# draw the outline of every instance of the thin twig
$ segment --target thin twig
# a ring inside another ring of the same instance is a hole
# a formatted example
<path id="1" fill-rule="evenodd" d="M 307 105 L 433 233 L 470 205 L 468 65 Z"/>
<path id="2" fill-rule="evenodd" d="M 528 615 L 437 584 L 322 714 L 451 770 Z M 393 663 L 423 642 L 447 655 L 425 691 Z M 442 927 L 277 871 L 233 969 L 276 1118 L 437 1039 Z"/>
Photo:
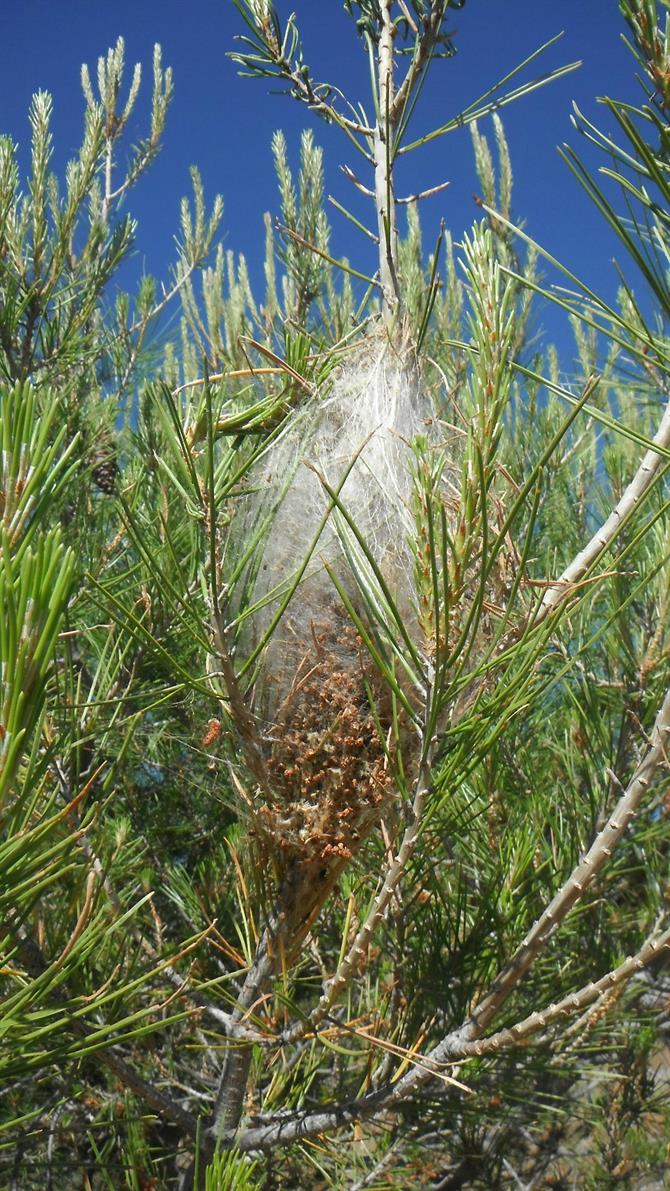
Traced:
<path id="1" fill-rule="evenodd" d="M 367 197 L 374 199 L 375 197 L 375 192 L 366 186 L 361 181 L 350 167 L 346 165 L 341 165 L 340 169 L 352 184 L 363 194 Z"/>
<path id="2" fill-rule="evenodd" d="M 432 0 L 430 14 L 425 20 L 421 36 L 404 79 L 398 88 L 390 107 L 390 119 L 394 125 L 402 118 L 410 98 L 431 59 L 444 18 L 447 6 L 446 0 Z"/>
<path id="3" fill-rule="evenodd" d="M 442 183 L 422 191 L 403 197 L 397 198 L 396 201 L 399 204 L 410 204 L 435 195 L 443 191 L 451 184 L 448 180 Z"/>

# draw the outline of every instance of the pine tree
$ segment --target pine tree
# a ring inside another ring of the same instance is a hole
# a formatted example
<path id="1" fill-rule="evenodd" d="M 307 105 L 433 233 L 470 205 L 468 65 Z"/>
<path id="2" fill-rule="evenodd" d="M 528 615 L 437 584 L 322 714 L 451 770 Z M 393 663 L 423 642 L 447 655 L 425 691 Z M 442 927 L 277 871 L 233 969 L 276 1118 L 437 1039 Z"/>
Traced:
<path id="1" fill-rule="evenodd" d="M 369 224 L 335 204 L 379 250 L 373 277 L 331 254 L 320 148 L 306 130 L 295 172 L 282 134 L 273 138 L 280 215 L 266 218 L 265 296 L 253 295 L 245 258 L 214 244 L 222 201 L 208 213 L 197 172 L 192 206 L 183 201 L 178 259 L 171 284 L 142 279 L 135 298 L 106 296 L 137 230 L 119 204 L 159 150 L 173 83 L 156 49 L 150 133 L 120 168 L 123 139 L 142 79 L 136 66 L 123 106 L 124 43 L 98 61 L 97 91 L 84 67 L 85 136 L 62 193 L 50 172 L 49 96 L 34 97 L 31 179 L 22 192 L 12 142 L 0 141 L 0 509 L 0 877 L 4 1171 L 14 1187 L 375 1188 L 641 1185 L 662 1176 L 667 1118 L 653 1077 L 667 948 L 668 533 L 665 482 L 670 448 L 667 319 L 669 38 L 653 0 L 621 0 L 645 95 L 639 108 L 605 99 L 618 140 L 575 112 L 575 128 L 609 156 L 597 177 L 570 148 L 564 157 L 619 237 L 632 267 L 613 307 L 565 270 L 570 290 L 547 285 L 539 267 L 560 267 L 519 226 L 500 108 L 572 68 L 518 82 L 527 62 L 448 123 L 410 138 L 417 96 L 430 63 L 454 55 L 449 0 L 350 0 L 344 5 L 372 69 L 370 108 L 312 76 L 294 15 L 283 24 L 271 0 L 234 0 L 243 30 L 233 56 L 242 73 L 277 81 L 312 114 L 340 128 L 357 160 L 349 181 L 370 200 Z M 481 218 L 458 246 L 442 226 L 431 254 L 423 251 L 418 195 L 396 194 L 397 157 L 468 124 L 481 186 Z M 541 300 L 560 305 L 574 324 L 578 373 L 532 343 L 528 321 Z M 171 300 L 181 301 L 181 330 L 158 354 L 151 331 Z M 633 287 L 644 281 L 655 300 L 651 320 Z"/>

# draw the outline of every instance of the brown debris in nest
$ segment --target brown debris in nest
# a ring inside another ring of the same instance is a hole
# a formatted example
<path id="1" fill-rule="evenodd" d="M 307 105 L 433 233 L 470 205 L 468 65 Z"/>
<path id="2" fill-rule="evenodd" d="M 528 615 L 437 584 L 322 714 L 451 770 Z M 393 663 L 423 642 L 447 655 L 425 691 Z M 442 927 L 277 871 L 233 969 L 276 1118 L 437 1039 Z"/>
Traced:
<path id="1" fill-rule="evenodd" d="M 355 630 L 337 617 L 336 628 L 313 625 L 314 648 L 304 660 L 271 730 L 267 768 L 276 797 L 257 809 L 257 830 L 270 853 L 280 881 L 295 876 L 296 869 L 329 870 L 350 860 L 363 839 L 380 819 L 382 806 L 391 791 L 392 779 L 366 690 L 375 686 Z"/>

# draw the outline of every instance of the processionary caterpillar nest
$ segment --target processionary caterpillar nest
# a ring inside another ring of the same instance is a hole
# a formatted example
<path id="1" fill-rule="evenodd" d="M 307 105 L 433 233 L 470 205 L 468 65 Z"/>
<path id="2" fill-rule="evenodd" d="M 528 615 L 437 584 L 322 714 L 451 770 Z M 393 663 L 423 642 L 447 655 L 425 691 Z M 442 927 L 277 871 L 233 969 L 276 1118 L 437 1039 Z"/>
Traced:
<path id="1" fill-rule="evenodd" d="M 254 601 L 268 600 L 254 616 L 253 637 L 261 640 L 317 535 L 318 539 L 304 574 L 266 648 L 256 692 L 255 712 L 261 724 L 274 797 L 258 811 L 258 829 L 270 845 L 280 875 L 296 867 L 320 867 L 323 874 L 339 870 L 380 817 L 392 785 L 385 737 L 390 721 L 389 699 L 328 571 L 332 570 L 362 619 L 366 619 L 349 558 L 373 575 L 365 554 L 341 514 L 333 510 L 318 534 L 330 501 L 321 478 L 339 493 L 338 500 L 354 522 L 404 618 L 412 625 L 415 603 L 411 538 L 414 533 L 412 443 L 431 417 L 430 402 L 422 392 L 413 354 L 403 358 L 379 335 L 360 348 L 339 369 L 327 392 L 286 431 L 267 455 L 261 488 L 264 510 L 270 502 L 274 512 L 255 586 Z"/>

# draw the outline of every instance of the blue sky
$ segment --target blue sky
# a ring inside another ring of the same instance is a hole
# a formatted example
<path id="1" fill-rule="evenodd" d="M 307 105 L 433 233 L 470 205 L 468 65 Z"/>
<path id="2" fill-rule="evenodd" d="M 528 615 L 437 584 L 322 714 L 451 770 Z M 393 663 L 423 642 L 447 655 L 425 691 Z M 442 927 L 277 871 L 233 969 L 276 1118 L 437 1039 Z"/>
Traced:
<path id="1" fill-rule="evenodd" d="M 175 76 L 175 93 L 162 154 L 131 195 L 127 206 L 140 222 L 135 265 L 165 279 L 178 226 L 179 199 L 189 190 L 188 167 L 193 162 L 201 168 L 207 196 L 221 192 L 225 205 L 222 233 L 226 246 L 246 253 L 253 277 L 260 280 L 263 245 L 262 212 L 278 209 L 270 146 L 272 132 L 281 126 L 294 150 L 302 128 L 311 125 L 326 152 L 326 190 L 360 214 L 369 214 L 338 169 L 341 163 L 355 164 L 347 141 L 292 100 L 268 92 L 266 82 L 239 78 L 227 54 L 242 23 L 230 0 L 160 0 L 117 0 L 112 6 L 80 0 L 5 0 L 1 23 L 4 45 L 0 92 L 0 127 L 25 149 L 29 140 L 27 114 L 31 94 L 39 87 L 51 91 L 54 102 L 55 167 L 59 170 L 78 147 L 83 106 L 78 75 L 82 61 L 92 66 L 120 34 L 125 38 L 128 73 L 136 60 L 144 65 L 144 86 L 131 137 L 144 135 L 150 94 L 152 47 L 157 40 Z M 633 60 L 620 39 L 624 28 L 616 0 L 564 0 L 561 4 L 524 0 L 470 0 L 449 18 L 458 48 L 457 58 L 435 64 L 415 119 L 416 135 L 446 120 L 546 40 L 564 30 L 564 37 L 530 68 L 528 76 L 581 58 L 580 70 L 507 108 L 502 113 L 510 145 L 515 179 L 515 216 L 541 244 L 610 298 L 615 291 L 615 241 L 559 157 L 555 146 L 566 141 L 585 153 L 587 147 L 569 123 L 573 100 L 594 121 L 603 120 L 595 98 L 603 94 L 634 100 L 638 97 Z M 432 244 L 442 217 L 457 241 L 478 215 L 472 196 L 477 186 L 468 131 L 459 129 L 408 158 L 398 187 L 414 191 L 449 179 L 449 189 L 421 205 L 426 245 Z M 340 0 L 295 0 L 277 5 L 281 14 L 296 9 L 308 60 L 318 78 L 338 84 L 350 97 L 368 102 L 366 60 Z M 372 268 L 369 244 L 333 209 L 333 249 L 366 270 Z M 564 339 L 550 315 L 544 317 L 553 333 Z"/>

